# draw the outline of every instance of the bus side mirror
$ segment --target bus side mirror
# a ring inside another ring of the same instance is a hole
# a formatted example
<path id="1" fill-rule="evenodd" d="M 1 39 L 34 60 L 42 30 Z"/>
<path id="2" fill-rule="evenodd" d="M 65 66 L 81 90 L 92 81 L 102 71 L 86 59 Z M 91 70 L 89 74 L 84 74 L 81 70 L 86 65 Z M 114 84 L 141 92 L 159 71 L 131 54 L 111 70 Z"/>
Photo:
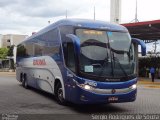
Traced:
<path id="1" fill-rule="evenodd" d="M 141 52 L 142 56 L 145 56 L 146 54 L 146 46 L 144 42 L 140 39 L 134 38 L 132 38 L 132 43 L 135 43 L 141 46 Z"/>
<path id="2" fill-rule="evenodd" d="M 67 34 L 66 37 L 70 38 L 72 41 L 76 50 L 76 54 L 77 52 L 79 56 L 80 52 L 80 40 L 76 35 L 72 34 Z"/>

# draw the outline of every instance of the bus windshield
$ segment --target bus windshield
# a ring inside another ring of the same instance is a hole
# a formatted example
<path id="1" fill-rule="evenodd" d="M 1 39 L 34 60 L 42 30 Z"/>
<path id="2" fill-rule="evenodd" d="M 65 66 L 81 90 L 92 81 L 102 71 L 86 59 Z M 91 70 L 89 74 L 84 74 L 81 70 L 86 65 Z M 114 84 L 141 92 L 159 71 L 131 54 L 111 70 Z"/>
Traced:
<path id="1" fill-rule="evenodd" d="M 80 47 L 79 66 L 79 71 L 80 73 L 85 75 L 86 76 L 98 77 L 113 78 L 127 77 L 131 75 L 135 74 L 135 66 L 134 47 L 131 43 L 131 39 L 129 33 L 125 32 L 118 32 L 102 31 L 98 30 L 82 29 L 76 29 L 76 35 L 79 37 L 80 41 Z"/>

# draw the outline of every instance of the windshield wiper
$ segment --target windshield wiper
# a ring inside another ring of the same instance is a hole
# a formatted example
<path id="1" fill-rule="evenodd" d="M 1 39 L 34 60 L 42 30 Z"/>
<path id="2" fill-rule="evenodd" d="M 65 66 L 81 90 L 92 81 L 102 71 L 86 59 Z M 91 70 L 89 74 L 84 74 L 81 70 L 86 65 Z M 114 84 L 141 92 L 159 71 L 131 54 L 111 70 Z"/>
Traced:
<path id="1" fill-rule="evenodd" d="M 98 77 L 101 77 L 102 74 L 106 65 L 104 64 L 108 64 L 108 58 L 107 56 L 104 60 L 103 65 L 102 63 L 101 69 L 98 75 Z"/>
<path id="2" fill-rule="evenodd" d="M 113 57 L 112 55 L 114 63 L 116 60 L 118 64 L 123 73 L 124 73 L 125 77 L 129 77 L 128 76 L 126 72 L 119 61 L 119 59 L 113 55 Z"/>

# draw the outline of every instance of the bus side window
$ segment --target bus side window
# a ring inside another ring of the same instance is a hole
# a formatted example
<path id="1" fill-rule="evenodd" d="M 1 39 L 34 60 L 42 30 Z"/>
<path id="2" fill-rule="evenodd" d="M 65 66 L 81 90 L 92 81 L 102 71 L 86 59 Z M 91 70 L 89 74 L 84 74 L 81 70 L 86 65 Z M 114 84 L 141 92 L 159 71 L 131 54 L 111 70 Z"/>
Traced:
<path id="1" fill-rule="evenodd" d="M 74 46 L 72 42 L 68 42 L 66 48 L 67 46 L 66 59 L 66 65 L 71 71 L 75 72 L 75 57 L 74 50 Z"/>
<path id="2" fill-rule="evenodd" d="M 18 57 L 16 57 L 17 61 L 18 61 L 23 58 L 26 57 L 26 49 L 24 44 L 21 44 L 17 46 L 17 52 L 16 56 Z"/>

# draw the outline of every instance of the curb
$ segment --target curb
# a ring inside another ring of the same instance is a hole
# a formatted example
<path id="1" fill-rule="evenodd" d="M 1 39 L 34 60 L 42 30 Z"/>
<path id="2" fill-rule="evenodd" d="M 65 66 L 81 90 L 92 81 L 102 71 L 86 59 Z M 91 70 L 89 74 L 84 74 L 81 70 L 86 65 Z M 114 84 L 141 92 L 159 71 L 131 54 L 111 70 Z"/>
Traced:
<path id="1" fill-rule="evenodd" d="M 0 76 L 16 76 L 16 72 L 0 72 Z"/>
<path id="2" fill-rule="evenodd" d="M 157 88 L 160 89 L 160 82 L 159 81 L 157 82 L 158 81 L 153 82 L 146 80 L 139 80 L 138 83 L 138 85 L 142 85 L 146 88 L 155 88 L 153 89 Z"/>

